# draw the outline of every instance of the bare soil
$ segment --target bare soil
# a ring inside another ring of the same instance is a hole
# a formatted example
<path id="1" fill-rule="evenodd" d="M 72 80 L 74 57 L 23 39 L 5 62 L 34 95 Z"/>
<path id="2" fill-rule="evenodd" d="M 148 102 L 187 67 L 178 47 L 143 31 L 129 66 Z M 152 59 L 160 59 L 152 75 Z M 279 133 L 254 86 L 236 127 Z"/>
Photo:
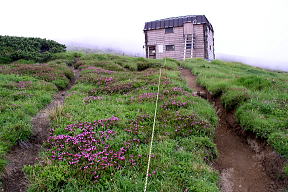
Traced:
<path id="1" fill-rule="evenodd" d="M 75 77 L 71 81 L 68 87 L 64 90 L 57 93 L 54 97 L 53 101 L 43 109 L 34 117 L 32 119 L 32 135 L 29 140 L 20 142 L 12 148 L 6 157 L 8 163 L 3 173 L 1 178 L 2 184 L 1 191 L 14 192 L 21 192 L 26 191 L 29 182 L 22 170 L 25 165 L 32 165 L 36 163 L 40 151 L 43 150 L 42 144 L 46 141 L 49 135 L 50 121 L 49 115 L 51 111 L 62 105 L 63 105 L 65 97 L 68 95 L 67 91 L 74 85 L 76 81 L 79 77 L 79 71 L 73 69 Z"/>
<path id="2" fill-rule="evenodd" d="M 186 79 L 188 86 L 193 90 L 197 90 L 193 94 L 207 99 L 213 104 L 219 118 L 219 123 L 216 130 L 215 142 L 217 146 L 218 156 L 213 165 L 220 173 L 220 187 L 222 192 L 271 192 L 284 191 L 288 185 L 288 181 L 283 172 L 283 166 L 286 160 L 282 158 L 261 138 L 257 138 L 253 133 L 245 131 L 241 127 L 237 122 L 234 114 L 236 110 L 226 111 L 222 104 L 219 96 L 215 97 L 205 89 L 196 83 L 196 77 L 187 69 L 182 69 L 181 72 L 182 76 Z"/>

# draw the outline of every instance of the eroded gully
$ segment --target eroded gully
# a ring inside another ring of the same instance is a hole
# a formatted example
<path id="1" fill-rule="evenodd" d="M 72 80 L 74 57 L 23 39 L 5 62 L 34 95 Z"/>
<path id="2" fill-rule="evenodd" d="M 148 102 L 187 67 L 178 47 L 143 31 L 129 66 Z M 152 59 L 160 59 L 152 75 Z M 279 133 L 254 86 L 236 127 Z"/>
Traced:
<path id="1" fill-rule="evenodd" d="M 54 97 L 53 101 L 49 104 L 32 118 L 32 136 L 26 141 L 22 141 L 15 145 L 6 156 L 6 159 L 9 163 L 6 165 L 1 178 L 2 184 L 1 191 L 14 192 L 19 192 L 26 191 L 29 184 L 29 182 L 22 170 L 25 165 L 31 165 L 36 164 L 39 153 L 42 149 L 42 145 L 47 139 L 49 134 L 50 120 L 49 114 L 54 110 L 56 110 L 59 106 L 63 105 L 65 97 L 69 94 L 67 92 L 74 85 L 79 76 L 79 70 L 73 69 L 74 77 L 66 89 L 57 93 Z"/>
<path id="2" fill-rule="evenodd" d="M 227 112 L 223 106 L 219 97 L 213 98 L 211 94 L 201 86 L 197 85 L 195 76 L 187 69 L 182 69 L 181 72 L 182 77 L 187 81 L 189 87 L 194 91 L 197 91 L 193 94 L 206 98 L 211 103 L 212 103 L 217 113 L 219 120 L 216 130 L 214 142 L 215 142 L 219 153 L 217 158 L 213 163 L 213 167 L 219 171 L 220 175 L 220 187 L 222 192 L 271 192 L 282 191 L 287 185 L 287 179 L 281 178 L 281 169 L 283 166 L 285 160 L 280 158 L 278 154 L 269 147 L 266 142 L 258 139 L 250 133 L 246 133 L 237 122 L 233 111 Z"/>

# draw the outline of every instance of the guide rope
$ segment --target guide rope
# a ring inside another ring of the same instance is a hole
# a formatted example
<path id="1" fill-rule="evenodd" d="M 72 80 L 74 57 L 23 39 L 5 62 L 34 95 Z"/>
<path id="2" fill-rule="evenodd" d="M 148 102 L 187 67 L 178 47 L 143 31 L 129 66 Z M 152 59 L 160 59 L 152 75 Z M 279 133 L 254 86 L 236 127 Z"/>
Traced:
<path id="1" fill-rule="evenodd" d="M 156 98 L 154 114 L 154 118 L 153 123 L 152 132 L 150 144 L 148 160 L 146 175 L 144 188 L 144 192 L 146 192 L 148 183 L 149 171 L 150 169 L 151 157 L 153 145 L 154 136 L 155 128 L 157 113 L 158 104 L 160 88 L 162 72 L 162 68 L 160 67 L 158 83 L 158 88 Z M 166 64 L 166 56 L 165 58 L 163 68 Z"/>

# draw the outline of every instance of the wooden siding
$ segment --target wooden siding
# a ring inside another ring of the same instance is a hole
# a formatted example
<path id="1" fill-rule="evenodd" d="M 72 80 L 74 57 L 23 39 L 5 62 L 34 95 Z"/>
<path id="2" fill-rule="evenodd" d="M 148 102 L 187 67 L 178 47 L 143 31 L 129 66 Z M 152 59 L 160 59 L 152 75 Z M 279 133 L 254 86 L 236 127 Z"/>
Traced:
<path id="1" fill-rule="evenodd" d="M 214 39 L 213 35 L 214 37 L 213 31 L 208 28 L 210 27 L 207 27 L 207 53 L 208 57 L 207 59 L 211 60 L 215 59 L 214 52 Z M 211 50 L 210 48 L 211 45 Z"/>
<path id="2" fill-rule="evenodd" d="M 153 30 L 147 31 L 147 45 L 155 45 L 158 47 L 159 45 L 163 45 L 163 49 L 164 49 L 163 53 L 159 53 L 159 51 L 157 48 L 156 57 L 158 59 L 166 57 L 173 58 L 179 60 L 183 59 L 184 44 L 183 31 L 183 27 L 175 27 L 173 33 L 171 33 L 165 34 L 165 30 L 163 29 Z M 168 45 L 174 45 L 176 50 L 172 51 L 166 51 L 165 46 Z"/>
<path id="3" fill-rule="evenodd" d="M 185 23 L 184 26 L 184 35 L 189 34 L 193 34 L 193 23 Z"/>
<path id="4" fill-rule="evenodd" d="M 205 58 L 204 51 L 204 34 L 203 25 L 201 24 L 198 24 L 194 25 L 194 34 L 193 34 L 195 39 L 193 47 L 194 48 L 193 53 L 193 58 Z"/>
<path id="5" fill-rule="evenodd" d="M 173 58 L 179 60 L 184 60 L 184 46 L 185 42 L 184 35 L 184 29 L 186 33 L 191 33 L 191 29 L 194 32 L 192 33 L 194 40 L 191 42 L 195 43 L 192 45 L 193 51 L 192 49 L 193 58 L 197 57 L 200 58 L 210 59 L 214 59 L 214 42 L 213 31 L 203 28 L 208 26 L 204 24 L 197 24 L 187 23 L 193 26 L 186 25 L 188 26 L 186 28 L 182 27 L 174 27 L 174 32 L 165 34 L 165 29 L 158 29 L 145 31 L 145 41 L 146 46 L 152 45 L 156 45 L 156 59 L 160 59 L 166 57 Z M 167 45 L 175 45 L 175 51 L 166 51 L 165 46 Z M 159 47 L 163 46 L 163 52 L 161 52 Z M 205 29 L 206 31 L 206 36 L 204 33 Z M 206 48 L 206 56 L 204 50 Z M 205 35 L 207 39 L 205 41 Z M 211 44 L 211 50 L 209 49 Z M 206 46 L 205 45 L 206 41 Z"/>

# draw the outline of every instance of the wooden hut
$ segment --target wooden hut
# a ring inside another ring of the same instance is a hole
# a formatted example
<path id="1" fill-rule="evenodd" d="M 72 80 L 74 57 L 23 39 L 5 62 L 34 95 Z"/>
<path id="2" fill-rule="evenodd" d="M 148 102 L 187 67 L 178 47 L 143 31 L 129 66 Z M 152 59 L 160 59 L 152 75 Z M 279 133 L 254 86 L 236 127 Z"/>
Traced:
<path id="1" fill-rule="evenodd" d="M 144 31 L 145 35 L 145 41 L 146 57 L 149 58 L 160 59 L 166 57 L 173 58 L 179 60 L 184 60 L 187 58 L 202 58 L 206 59 L 211 60 L 215 59 L 214 48 L 214 31 L 212 26 L 204 15 L 189 15 L 187 16 L 175 17 L 152 21 L 145 23 Z"/>

